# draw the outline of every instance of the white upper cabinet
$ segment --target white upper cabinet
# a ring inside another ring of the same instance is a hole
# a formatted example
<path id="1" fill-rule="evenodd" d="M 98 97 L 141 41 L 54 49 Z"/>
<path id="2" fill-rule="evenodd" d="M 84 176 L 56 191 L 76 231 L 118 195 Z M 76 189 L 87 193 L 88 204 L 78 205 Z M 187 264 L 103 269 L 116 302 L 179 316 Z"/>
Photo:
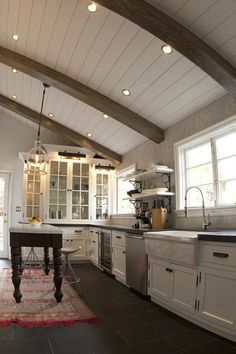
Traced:
<path id="1" fill-rule="evenodd" d="M 69 161 L 50 161 L 50 165 L 48 177 L 48 191 L 46 213 L 45 218 L 51 220 L 57 219 L 72 220 L 89 220 L 89 210 L 90 174 L 90 167 L 88 163 L 84 163 Z"/>

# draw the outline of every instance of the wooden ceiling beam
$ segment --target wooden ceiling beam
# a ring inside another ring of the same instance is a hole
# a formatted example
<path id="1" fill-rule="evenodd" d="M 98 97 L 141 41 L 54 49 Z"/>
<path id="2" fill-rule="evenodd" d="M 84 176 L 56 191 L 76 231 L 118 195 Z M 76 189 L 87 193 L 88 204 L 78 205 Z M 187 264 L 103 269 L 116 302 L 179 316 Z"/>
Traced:
<path id="1" fill-rule="evenodd" d="M 61 136 L 77 146 L 81 146 L 97 153 L 103 157 L 116 163 L 122 163 L 122 156 L 103 146 L 74 131 L 51 119 L 43 115 L 42 118 L 41 125 L 45 128 Z M 0 105 L 5 108 L 37 124 L 39 123 L 40 118 L 40 114 L 23 105 L 4 96 L 0 94 Z"/>
<path id="2" fill-rule="evenodd" d="M 134 130 L 153 141 L 159 143 L 164 140 L 164 134 L 162 129 L 139 115 L 100 93 L 77 81 L 70 78 L 63 74 L 33 60 L 0 46 L 0 62 L 17 69 L 43 82 L 45 82 L 59 90 L 81 101 L 98 110 L 107 114 L 116 120 Z"/>
<path id="3" fill-rule="evenodd" d="M 143 0 L 96 0 L 97 3 L 103 6 L 129 20 L 141 27 L 171 46 L 203 70 L 229 92 L 234 95 L 236 95 L 236 70 L 230 63 L 217 53 L 214 49 L 192 32 L 172 18 L 150 4 Z"/>

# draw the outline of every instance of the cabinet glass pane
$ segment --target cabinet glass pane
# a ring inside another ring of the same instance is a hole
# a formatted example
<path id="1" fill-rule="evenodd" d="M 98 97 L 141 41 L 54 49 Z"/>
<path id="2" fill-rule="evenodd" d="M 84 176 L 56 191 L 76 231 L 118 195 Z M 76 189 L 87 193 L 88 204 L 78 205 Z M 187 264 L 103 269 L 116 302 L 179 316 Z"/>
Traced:
<path id="1" fill-rule="evenodd" d="M 59 179 L 59 189 L 62 190 L 66 190 L 67 186 L 67 177 L 65 176 L 60 176 Z"/>
<path id="2" fill-rule="evenodd" d="M 37 218 L 41 217 L 40 216 L 40 211 L 39 207 L 34 207 L 33 210 L 33 216 Z"/>
<path id="3" fill-rule="evenodd" d="M 39 206 L 40 202 L 40 194 L 34 194 L 33 196 L 34 202 L 33 200 L 34 205 L 35 205 Z"/>
<path id="4" fill-rule="evenodd" d="M 58 172 L 59 163 L 55 161 L 51 161 L 51 168 L 50 173 L 52 174 L 56 174 L 57 176 Z"/>
<path id="5" fill-rule="evenodd" d="M 81 172 L 82 176 L 89 176 L 89 165 L 87 164 L 82 164 L 82 174 Z"/>
<path id="6" fill-rule="evenodd" d="M 96 177 L 96 183 L 98 184 L 102 184 L 102 174 L 97 174 Z"/>
<path id="7" fill-rule="evenodd" d="M 108 195 L 108 186 L 107 185 L 103 185 L 102 190 L 103 195 Z"/>
<path id="8" fill-rule="evenodd" d="M 63 204 L 66 205 L 67 203 L 67 192 L 65 191 L 60 191 L 59 194 L 59 204 Z"/>
<path id="9" fill-rule="evenodd" d="M 57 189 L 58 187 L 58 177 L 56 176 L 50 176 L 50 189 Z"/>
<path id="10" fill-rule="evenodd" d="M 52 204 L 57 204 L 57 191 L 50 191 L 49 199 L 49 203 Z"/>
<path id="11" fill-rule="evenodd" d="M 81 204 L 84 205 L 88 205 L 89 203 L 88 192 L 81 192 Z"/>
<path id="12" fill-rule="evenodd" d="M 32 205 L 33 204 L 33 200 L 32 195 L 31 193 L 27 193 L 27 205 Z"/>
<path id="13" fill-rule="evenodd" d="M 40 193 L 40 183 L 39 182 L 35 182 L 34 187 L 34 192 L 36 193 Z"/>
<path id="14" fill-rule="evenodd" d="M 97 197 L 96 200 L 96 208 L 101 208 L 102 206 L 102 197 Z"/>
<path id="15" fill-rule="evenodd" d="M 96 195 L 98 196 L 102 196 L 102 188 L 103 190 L 102 185 L 97 185 L 96 188 Z"/>
<path id="16" fill-rule="evenodd" d="M 72 206 L 72 219 L 80 219 L 80 207 L 76 206 Z"/>
<path id="17" fill-rule="evenodd" d="M 33 213 L 33 207 L 31 206 L 27 206 L 27 217 L 31 217 L 34 216 Z"/>
<path id="18" fill-rule="evenodd" d="M 67 175 L 67 162 L 60 162 L 59 175 Z"/>
<path id="19" fill-rule="evenodd" d="M 88 219 L 88 207 L 87 206 L 83 206 L 82 208 L 81 206 L 81 219 Z"/>
<path id="20" fill-rule="evenodd" d="M 66 210 L 66 206 L 64 205 L 59 205 L 58 207 L 57 214 L 57 218 L 60 219 L 65 219 L 67 217 Z"/>
<path id="21" fill-rule="evenodd" d="M 78 163 L 74 163 L 73 166 L 73 176 L 80 176 L 80 165 L 82 164 Z"/>
<path id="22" fill-rule="evenodd" d="M 108 184 L 108 176 L 109 175 L 105 174 L 103 176 L 103 184 L 109 185 Z"/>
<path id="23" fill-rule="evenodd" d="M 89 188 L 89 179 L 87 178 L 81 178 L 81 189 L 84 190 L 88 190 Z"/>
<path id="24" fill-rule="evenodd" d="M 73 184 L 72 189 L 75 190 L 80 190 L 80 177 L 73 177 Z"/>
<path id="25" fill-rule="evenodd" d="M 72 194 L 72 204 L 76 205 L 80 205 L 80 192 L 73 191 Z"/>
<path id="26" fill-rule="evenodd" d="M 52 219 L 56 219 L 57 217 L 57 206 L 55 205 L 49 205 L 49 217 Z"/>
<path id="27" fill-rule="evenodd" d="M 102 210 L 100 209 L 96 209 L 96 219 L 102 219 Z"/>
<path id="28" fill-rule="evenodd" d="M 27 184 L 27 191 L 29 192 L 33 192 L 33 181 L 28 181 Z"/>

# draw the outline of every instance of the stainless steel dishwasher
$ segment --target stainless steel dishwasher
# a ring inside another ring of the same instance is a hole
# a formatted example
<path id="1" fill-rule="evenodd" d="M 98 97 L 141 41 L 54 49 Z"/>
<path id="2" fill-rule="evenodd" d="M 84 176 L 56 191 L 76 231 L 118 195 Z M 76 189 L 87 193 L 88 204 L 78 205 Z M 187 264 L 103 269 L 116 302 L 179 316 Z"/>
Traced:
<path id="1" fill-rule="evenodd" d="M 145 240 L 143 235 L 136 234 L 126 233 L 126 281 L 128 286 L 144 295 L 147 295 L 147 256 L 145 250 Z"/>

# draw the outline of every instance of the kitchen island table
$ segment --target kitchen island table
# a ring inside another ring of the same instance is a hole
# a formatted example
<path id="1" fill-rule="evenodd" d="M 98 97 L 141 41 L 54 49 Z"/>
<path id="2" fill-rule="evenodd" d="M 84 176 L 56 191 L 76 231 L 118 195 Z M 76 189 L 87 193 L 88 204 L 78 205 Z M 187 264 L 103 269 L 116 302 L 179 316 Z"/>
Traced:
<path id="1" fill-rule="evenodd" d="M 22 295 L 20 291 L 20 287 L 22 270 L 22 254 L 21 247 L 44 247 L 44 269 L 46 276 L 49 272 L 49 247 L 53 248 L 54 281 L 55 287 L 55 291 L 54 295 L 57 301 L 60 302 L 63 296 L 61 289 L 62 279 L 62 262 L 61 258 L 62 238 L 62 230 L 56 227 L 49 225 L 42 225 L 39 227 L 34 227 L 30 224 L 19 224 L 16 226 L 9 228 L 10 236 L 11 257 L 12 265 L 12 280 L 14 287 L 14 291 L 13 295 L 17 303 L 21 302 Z"/>

